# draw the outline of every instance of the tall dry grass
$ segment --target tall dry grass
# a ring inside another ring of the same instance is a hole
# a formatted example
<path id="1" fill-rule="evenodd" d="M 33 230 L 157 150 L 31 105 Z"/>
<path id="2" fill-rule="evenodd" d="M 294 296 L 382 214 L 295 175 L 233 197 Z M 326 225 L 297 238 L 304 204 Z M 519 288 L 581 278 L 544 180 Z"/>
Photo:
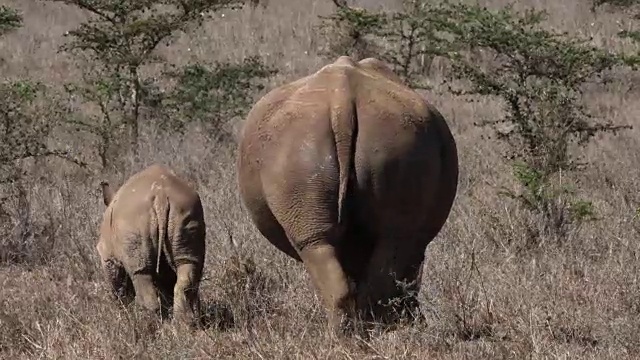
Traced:
<path id="1" fill-rule="evenodd" d="M 32 165 L 26 203 L 9 204 L 20 216 L 2 226 L 31 230 L 22 260 L 0 268 L 0 357 L 8 359 L 57 358 L 105 359 L 122 358 L 271 358 L 382 359 L 386 358 L 445 359 L 632 359 L 640 357 L 640 244 L 637 240 L 640 224 L 634 213 L 640 205 L 640 134 L 637 128 L 614 137 L 602 136 L 583 153 L 593 165 L 578 180 L 581 192 L 593 200 L 601 220 L 587 225 L 562 245 L 549 239 L 538 246 L 527 247 L 526 214 L 496 193 L 499 186 L 515 187 L 498 143 L 485 139 L 485 131 L 473 126 L 474 121 L 500 116 L 500 104 L 484 99 L 471 103 L 435 90 L 426 94 L 447 118 L 458 144 L 461 172 L 458 195 L 446 226 L 427 250 L 421 299 L 428 323 L 378 335 L 369 340 L 333 341 L 326 335 L 324 312 L 302 266 L 276 250 L 258 234 L 240 205 L 235 182 L 234 149 L 214 145 L 204 136 L 193 132 L 177 137 L 145 127 L 140 154 L 122 172 L 102 174 L 119 186 L 132 173 L 153 162 L 167 163 L 188 178 L 201 194 L 205 207 L 208 241 L 202 296 L 215 321 L 209 329 L 185 335 L 133 308 L 126 312 L 113 303 L 101 278 L 95 246 L 97 225 L 104 209 L 98 191 L 99 174 L 90 175 L 55 160 Z M 317 16 L 332 11 L 331 1 L 271 0 L 266 8 L 222 14 L 161 52 L 172 62 L 183 63 L 191 59 L 236 60 L 256 53 L 281 72 L 272 79 L 267 89 L 312 72 L 329 61 L 317 53 L 324 40 L 317 36 Z M 32 0 L 3 0 L 7 4 L 23 11 L 26 26 L 0 40 L 0 73 L 6 78 L 26 76 L 57 84 L 79 75 L 72 60 L 56 51 L 64 33 L 85 19 L 82 13 L 67 6 Z M 589 14 L 587 0 L 550 1 L 528 0 L 517 5 L 549 9 L 551 16 L 548 26 L 591 37 L 595 43 L 610 47 L 632 49 L 630 44 L 615 38 L 614 33 L 629 26 L 618 14 Z M 617 80 L 606 89 L 592 92 L 588 101 L 597 114 L 615 122 L 638 126 L 639 106 L 636 74 L 612 74 Z M 228 241 L 229 231 L 239 245 L 238 252 L 252 258 L 256 266 L 249 271 L 231 260 L 236 252 Z M 81 154 L 95 146 L 87 139 L 75 139 L 74 146 Z M 397 8 L 395 1 L 368 1 L 359 6 Z M 233 323 L 226 321 L 225 308 L 234 315 Z M 498 0 L 485 2 L 492 7 L 507 3 Z"/>

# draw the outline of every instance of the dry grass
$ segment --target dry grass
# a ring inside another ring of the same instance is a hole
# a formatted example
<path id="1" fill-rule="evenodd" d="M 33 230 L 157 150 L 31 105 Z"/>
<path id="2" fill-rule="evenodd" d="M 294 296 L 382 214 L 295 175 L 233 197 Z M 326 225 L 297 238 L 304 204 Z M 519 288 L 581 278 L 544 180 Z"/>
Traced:
<path id="1" fill-rule="evenodd" d="M 146 128 L 140 155 L 121 173 L 107 175 L 117 185 L 133 172 L 155 161 L 174 166 L 195 184 L 204 201 L 208 230 L 208 250 L 202 296 L 211 309 L 230 308 L 236 321 L 185 335 L 133 308 L 125 312 L 111 301 L 99 272 L 95 246 L 97 225 L 103 210 L 98 191 L 99 179 L 53 161 L 32 167 L 28 210 L 19 218 L 36 231 L 24 248 L 28 255 L 22 263 L 0 267 L 0 357 L 8 359 L 45 358 L 109 359 L 116 358 L 309 358 L 382 359 L 386 358 L 445 359 L 633 359 L 640 353 L 640 265 L 639 220 L 633 217 L 640 204 L 640 155 L 640 134 L 637 128 L 615 137 L 601 136 L 585 153 L 593 165 L 579 180 L 581 190 L 593 200 L 602 220 L 586 226 L 564 245 L 546 241 L 540 247 L 523 251 L 525 214 L 495 192 L 499 186 L 514 186 L 496 143 L 483 139 L 484 132 L 471 124 L 475 121 L 498 116 L 500 106 L 487 100 L 470 103 L 437 92 L 426 94 L 447 118 L 458 143 L 461 168 L 459 192 L 447 225 L 427 250 L 422 298 L 427 325 L 402 328 L 365 341 L 335 342 L 326 335 L 324 313 L 302 266 L 287 258 L 261 238 L 242 210 L 236 189 L 232 149 L 214 146 L 205 137 L 194 133 L 180 139 Z M 256 53 L 281 70 L 268 88 L 311 72 L 328 62 L 316 54 L 322 40 L 316 37 L 317 16 L 332 11 L 331 1 L 271 0 L 268 7 L 221 16 L 162 51 L 174 63 L 191 59 L 238 59 Z M 69 7 L 32 0 L 3 0 L 24 12 L 26 26 L 0 41 L 2 77 L 29 76 L 56 84 L 77 75 L 72 61 L 55 51 L 64 33 L 84 18 L 82 14 Z M 629 47 L 613 35 L 626 25 L 615 15 L 590 15 L 586 0 L 554 1 L 530 0 L 519 3 L 550 9 L 552 18 L 549 25 L 593 37 L 596 43 L 614 47 Z M 617 74 L 625 81 L 593 95 L 589 101 L 601 116 L 639 127 L 640 103 L 632 89 L 634 78 L 628 74 Z M 254 259 L 256 271 L 248 273 L 229 261 L 235 252 L 227 240 L 227 228 L 240 245 L 240 252 Z M 75 140 L 79 151 L 94 146 L 87 140 Z M 382 4 L 368 1 L 366 6 L 398 6 L 390 0 Z M 502 5 L 504 1 L 490 1 L 490 5 Z"/>

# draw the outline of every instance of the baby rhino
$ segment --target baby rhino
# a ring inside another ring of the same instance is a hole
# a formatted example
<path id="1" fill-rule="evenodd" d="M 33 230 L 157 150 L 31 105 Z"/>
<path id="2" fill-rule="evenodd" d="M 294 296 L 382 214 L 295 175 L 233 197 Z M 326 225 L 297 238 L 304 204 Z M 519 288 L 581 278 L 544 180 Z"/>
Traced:
<path id="1" fill-rule="evenodd" d="M 106 208 L 101 226 L 97 248 L 105 274 L 117 299 L 128 305 L 135 298 L 138 303 L 151 311 L 165 315 L 168 308 L 173 304 L 174 319 L 194 325 L 200 316 L 200 304 L 198 291 L 205 257 L 205 225 L 201 201 L 197 192 L 171 170 L 161 165 L 153 165 L 132 176 L 115 194 L 107 182 L 102 182 L 103 197 Z"/>

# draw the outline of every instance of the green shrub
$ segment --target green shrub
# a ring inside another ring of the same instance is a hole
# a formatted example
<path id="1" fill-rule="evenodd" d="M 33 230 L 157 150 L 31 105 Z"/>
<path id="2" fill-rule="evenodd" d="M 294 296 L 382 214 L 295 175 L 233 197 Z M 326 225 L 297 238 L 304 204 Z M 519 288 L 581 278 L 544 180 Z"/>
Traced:
<path id="1" fill-rule="evenodd" d="M 8 7 L 4 5 L 0 5 L 0 36 L 1 36 L 8 32 L 16 29 L 22 26 L 23 20 L 22 15 L 16 10 Z"/>

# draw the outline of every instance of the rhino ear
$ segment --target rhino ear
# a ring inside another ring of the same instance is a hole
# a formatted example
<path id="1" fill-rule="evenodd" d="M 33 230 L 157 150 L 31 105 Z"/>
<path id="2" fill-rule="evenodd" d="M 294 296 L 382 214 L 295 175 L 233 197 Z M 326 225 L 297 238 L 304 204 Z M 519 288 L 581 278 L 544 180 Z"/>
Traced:
<path id="1" fill-rule="evenodd" d="M 339 8 L 348 8 L 348 6 L 346 0 L 332 0 L 335 5 Z"/>
<path id="2" fill-rule="evenodd" d="M 100 185 L 101 185 L 103 196 L 103 201 L 105 205 L 106 206 L 110 206 L 109 205 L 113 199 L 113 192 L 108 182 L 106 181 L 101 181 Z"/>

